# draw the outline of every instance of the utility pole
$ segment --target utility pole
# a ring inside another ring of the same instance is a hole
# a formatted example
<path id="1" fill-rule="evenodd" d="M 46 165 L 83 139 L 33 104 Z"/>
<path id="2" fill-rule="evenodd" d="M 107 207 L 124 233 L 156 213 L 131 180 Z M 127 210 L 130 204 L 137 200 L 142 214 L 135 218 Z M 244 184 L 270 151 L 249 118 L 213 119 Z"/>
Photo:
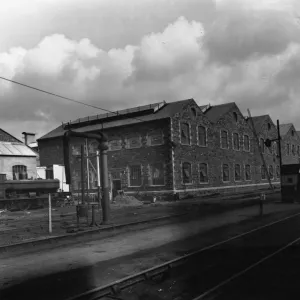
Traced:
<path id="1" fill-rule="evenodd" d="M 281 189 L 282 185 L 282 161 L 281 144 L 281 138 L 280 133 L 279 120 L 277 120 L 277 126 L 278 142 L 278 148 L 279 148 L 278 150 L 280 166 L 280 189 L 281 197 L 281 201 L 283 201 L 282 192 L 282 187 Z"/>
<path id="2" fill-rule="evenodd" d="M 81 202 L 83 206 L 84 203 L 84 147 L 85 146 L 81 145 L 81 195 L 82 200 Z"/>

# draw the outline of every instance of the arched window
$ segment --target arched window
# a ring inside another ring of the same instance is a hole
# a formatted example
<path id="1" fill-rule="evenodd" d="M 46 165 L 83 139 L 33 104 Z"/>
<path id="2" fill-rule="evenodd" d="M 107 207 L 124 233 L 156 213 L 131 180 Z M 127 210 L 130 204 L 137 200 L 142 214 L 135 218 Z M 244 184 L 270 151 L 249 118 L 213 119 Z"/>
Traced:
<path id="1" fill-rule="evenodd" d="M 267 125 L 268 129 L 269 132 L 271 129 L 271 124 L 269 122 Z"/>
<path id="2" fill-rule="evenodd" d="M 265 150 L 263 149 L 265 149 L 264 146 L 265 146 L 264 143 L 264 139 L 262 138 L 260 138 L 260 145 L 261 151 L 263 154 Z"/>
<path id="3" fill-rule="evenodd" d="M 223 164 L 222 168 L 222 172 L 223 182 L 228 182 L 229 180 L 229 165 L 227 164 Z"/>
<path id="4" fill-rule="evenodd" d="M 192 181 L 191 167 L 191 163 L 187 162 L 184 162 L 182 165 L 182 173 L 183 183 L 191 183 Z"/>
<path id="5" fill-rule="evenodd" d="M 198 126 L 198 140 L 199 146 L 207 146 L 207 139 L 206 128 L 203 126 Z"/>
<path id="6" fill-rule="evenodd" d="M 27 168 L 25 165 L 14 165 L 12 168 L 13 175 L 13 179 L 16 180 L 21 180 L 28 179 Z"/>
<path id="7" fill-rule="evenodd" d="M 239 138 L 239 134 L 237 133 L 233 133 L 233 149 L 235 150 L 239 150 L 240 148 Z"/>
<path id="8" fill-rule="evenodd" d="M 235 164 L 235 181 L 240 181 L 241 179 L 241 166 L 239 164 Z"/>
<path id="9" fill-rule="evenodd" d="M 228 138 L 228 132 L 225 130 L 221 130 L 221 148 L 226 149 L 230 148 L 229 147 Z"/>
<path id="10" fill-rule="evenodd" d="M 233 112 L 233 116 L 236 123 L 238 120 L 238 114 L 235 112 Z"/>
<path id="11" fill-rule="evenodd" d="M 245 179 L 247 180 L 251 180 L 251 166 L 248 164 L 246 164 L 245 167 Z"/>
<path id="12" fill-rule="evenodd" d="M 208 181 L 208 165 L 205 163 L 201 163 L 200 166 L 200 183 L 207 183 Z"/>
<path id="13" fill-rule="evenodd" d="M 189 124 L 185 123 L 181 123 L 181 144 L 185 145 L 189 145 L 190 143 L 190 131 Z"/>

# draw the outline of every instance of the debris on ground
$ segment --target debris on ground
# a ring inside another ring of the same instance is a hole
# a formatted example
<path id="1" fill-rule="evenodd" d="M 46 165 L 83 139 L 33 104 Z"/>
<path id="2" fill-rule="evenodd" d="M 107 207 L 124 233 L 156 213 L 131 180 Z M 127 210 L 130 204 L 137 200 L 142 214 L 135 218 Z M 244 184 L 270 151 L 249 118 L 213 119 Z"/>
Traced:
<path id="1" fill-rule="evenodd" d="M 142 206 L 144 202 L 140 201 L 133 196 L 123 195 L 117 195 L 112 202 L 112 205 L 117 206 Z"/>

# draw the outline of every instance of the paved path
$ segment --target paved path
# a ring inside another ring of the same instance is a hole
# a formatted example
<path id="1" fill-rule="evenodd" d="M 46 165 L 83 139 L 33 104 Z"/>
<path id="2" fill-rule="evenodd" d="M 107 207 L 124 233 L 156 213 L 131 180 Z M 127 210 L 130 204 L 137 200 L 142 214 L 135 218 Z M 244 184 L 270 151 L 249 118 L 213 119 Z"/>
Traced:
<path id="1" fill-rule="evenodd" d="M 5 258 L 0 259 L 0 289 L 23 281 L 31 278 L 44 276 L 49 274 L 91 265 L 111 259 L 128 255 L 145 249 L 154 248 L 201 233 L 216 228 L 235 223 L 258 216 L 258 209 L 256 206 L 232 211 L 209 217 L 203 217 L 199 220 L 195 220 L 180 224 L 173 224 L 140 231 L 131 232 L 102 240 L 89 242 L 65 248 L 58 248 L 36 254 L 29 254 L 17 257 Z M 299 204 L 277 204 L 273 203 L 265 205 L 265 214 L 269 214 L 284 211 L 293 213 L 295 211 L 300 210 Z"/>

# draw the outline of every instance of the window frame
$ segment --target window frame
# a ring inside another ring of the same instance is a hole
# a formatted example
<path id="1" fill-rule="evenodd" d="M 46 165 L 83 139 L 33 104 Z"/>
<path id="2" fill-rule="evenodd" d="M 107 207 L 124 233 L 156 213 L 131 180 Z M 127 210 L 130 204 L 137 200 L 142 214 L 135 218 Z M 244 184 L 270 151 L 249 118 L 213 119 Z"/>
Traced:
<path id="1" fill-rule="evenodd" d="M 228 130 L 224 129 L 221 129 L 220 132 L 220 148 L 223 149 L 228 150 L 229 148 L 229 134 Z M 222 145 L 222 132 L 226 132 L 227 136 L 227 148 L 223 148 Z"/>
<path id="2" fill-rule="evenodd" d="M 14 165 L 12 166 L 12 170 L 13 180 L 22 180 L 28 180 L 28 169 L 26 165 L 25 165 L 17 164 L 19 165 Z M 22 177 L 21 179 L 19 174 L 19 179 L 16 178 L 16 173 L 21 174 L 25 174 L 24 173 L 26 174 L 25 178 L 23 178 L 23 175 L 22 176 Z M 24 171 L 26 172 L 21 173 L 22 169 L 26 170 Z M 17 170 L 18 172 L 15 171 Z"/>
<path id="3" fill-rule="evenodd" d="M 232 149 L 235 151 L 240 151 L 240 136 L 238 132 L 233 132 L 232 135 Z M 234 146 L 234 136 L 237 135 L 238 139 L 238 147 L 237 150 Z"/>
<path id="4" fill-rule="evenodd" d="M 193 184 L 192 171 L 192 163 L 188 161 L 184 161 L 182 162 L 181 163 L 181 173 L 182 177 L 181 181 L 183 185 L 191 185 Z M 190 182 L 184 182 L 184 171 L 183 173 L 184 167 L 183 169 L 184 165 L 185 164 L 189 164 L 190 166 Z"/>
<path id="5" fill-rule="evenodd" d="M 166 181 L 165 178 L 165 164 L 163 163 L 157 162 L 153 164 L 149 164 L 150 178 L 151 181 L 150 186 L 165 186 L 166 183 L 164 182 Z M 157 165 L 160 164 L 162 168 L 160 171 L 162 171 L 163 177 L 162 175 L 163 183 L 164 184 L 153 184 L 153 166 Z"/>
<path id="6" fill-rule="evenodd" d="M 192 139 L 191 136 L 191 126 L 189 122 L 187 121 L 180 121 L 180 143 L 181 145 L 190 146 L 191 144 Z M 188 144 L 182 143 L 182 127 L 183 123 L 184 125 L 188 125 L 188 142 L 189 142 Z"/>
<path id="7" fill-rule="evenodd" d="M 248 134 L 244 134 L 243 137 L 243 150 L 246 152 L 250 152 L 250 136 Z M 245 136 L 249 137 L 248 138 L 249 149 L 247 150 L 245 147 Z"/>
<path id="8" fill-rule="evenodd" d="M 109 151 L 120 151 L 123 147 L 123 142 L 122 138 L 115 138 L 108 141 L 109 148 Z M 120 148 L 116 149 L 112 149 L 112 145 L 110 144 L 114 141 L 119 141 L 120 143 Z"/>
<path id="9" fill-rule="evenodd" d="M 229 163 L 222 163 L 221 168 L 222 181 L 223 183 L 227 183 L 230 182 L 230 170 Z M 225 164 L 228 168 L 228 180 L 224 181 L 224 166 Z"/>
<path id="10" fill-rule="evenodd" d="M 242 180 L 242 171 L 241 164 L 235 163 L 234 164 L 234 181 L 237 182 L 241 182 Z M 236 179 L 236 166 L 239 166 L 239 172 L 240 178 L 238 179 Z"/>
<path id="11" fill-rule="evenodd" d="M 142 176 L 142 165 L 140 164 L 132 164 L 134 165 L 129 165 L 128 168 L 128 187 L 141 187 L 143 183 Z M 140 167 L 140 180 L 141 184 L 139 185 L 132 185 L 131 182 L 131 177 L 132 171 L 131 173 L 131 168 L 136 167 L 140 166 L 138 167 Z"/>
<path id="12" fill-rule="evenodd" d="M 126 149 L 137 149 L 142 147 L 142 138 L 140 134 L 135 134 L 137 135 L 130 135 L 126 137 Z M 130 144 L 130 139 L 134 139 L 132 138 L 137 138 L 139 141 L 139 146 L 135 147 L 131 147 Z"/>
<path id="13" fill-rule="evenodd" d="M 204 162 L 201 162 L 201 164 L 200 162 L 198 166 L 199 170 L 199 183 L 202 184 L 209 184 L 209 177 L 208 175 L 209 171 L 209 167 L 208 163 Z M 206 167 L 206 173 L 207 181 L 201 181 L 201 165 L 205 165 Z"/>
<path id="14" fill-rule="evenodd" d="M 155 146 L 159 146 L 164 144 L 164 135 L 162 130 L 154 130 L 147 133 L 147 145 L 150 146 L 154 147 Z M 160 135 L 161 139 L 161 143 L 157 144 L 152 144 L 152 138 L 153 136 L 157 136 Z"/>
<path id="15" fill-rule="evenodd" d="M 197 125 L 197 145 L 200 147 L 207 147 L 208 145 L 208 140 L 207 127 L 203 125 Z M 205 129 L 205 145 L 200 145 L 199 132 L 200 134 L 199 129 L 199 127 L 201 127 Z"/>
<path id="16" fill-rule="evenodd" d="M 245 164 L 244 167 L 244 177 L 245 181 L 252 181 L 251 166 L 251 164 Z M 249 167 L 250 179 L 247 179 L 247 174 L 246 176 L 247 172 L 246 174 L 247 168 L 248 165 Z"/>

